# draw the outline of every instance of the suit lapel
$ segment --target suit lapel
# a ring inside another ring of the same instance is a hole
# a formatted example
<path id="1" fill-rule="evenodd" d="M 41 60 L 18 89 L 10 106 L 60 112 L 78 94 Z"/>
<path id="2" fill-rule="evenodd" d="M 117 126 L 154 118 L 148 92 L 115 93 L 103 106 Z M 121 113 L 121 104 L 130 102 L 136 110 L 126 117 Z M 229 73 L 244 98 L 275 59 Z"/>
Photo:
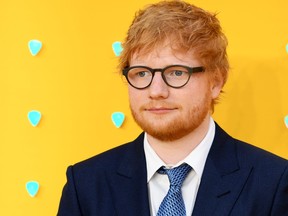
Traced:
<path id="1" fill-rule="evenodd" d="M 252 167 L 240 168 L 237 157 L 237 146 L 233 143 L 234 139 L 227 134 L 217 125 L 215 137 L 210 151 L 208 155 L 196 200 L 192 216 L 224 216 L 228 215 L 240 194 L 252 170 Z"/>
<path id="2" fill-rule="evenodd" d="M 148 199 L 147 176 L 146 162 L 143 145 L 143 132 L 138 138 L 127 147 L 126 155 L 123 156 L 123 159 L 119 166 L 112 189 L 112 194 L 114 194 L 115 203 L 116 211 L 116 215 L 135 216 L 149 216 L 150 214 L 149 203 Z"/>

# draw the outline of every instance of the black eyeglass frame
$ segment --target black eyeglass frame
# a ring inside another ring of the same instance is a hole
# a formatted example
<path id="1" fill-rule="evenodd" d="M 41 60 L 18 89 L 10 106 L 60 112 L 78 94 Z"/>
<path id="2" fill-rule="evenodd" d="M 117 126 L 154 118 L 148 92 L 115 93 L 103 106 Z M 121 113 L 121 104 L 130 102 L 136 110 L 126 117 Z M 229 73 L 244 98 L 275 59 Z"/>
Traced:
<path id="1" fill-rule="evenodd" d="M 138 66 L 126 67 L 122 70 L 122 74 L 123 74 L 130 85 L 135 88 L 140 90 L 143 89 L 148 88 L 151 84 L 153 80 L 156 71 L 157 72 L 161 72 L 161 76 L 167 86 L 178 89 L 186 85 L 189 81 L 192 74 L 192 73 L 205 72 L 205 67 L 201 66 L 197 67 L 191 67 L 183 65 L 170 65 L 166 67 L 162 68 L 153 68 L 155 69 L 146 66 L 136 65 Z M 164 75 L 164 71 L 172 67 L 182 67 L 188 70 L 189 76 L 187 80 L 183 85 L 179 86 L 173 86 L 168 83 L 165 76 Z M 147 86 L 143 87 L 137 87 L 135 86 L 129 81 L 128 76 L 129 71 L 134 68 L 144 68 L 148 70 L 152 73 L 152 77 L 150 82 Z"/>

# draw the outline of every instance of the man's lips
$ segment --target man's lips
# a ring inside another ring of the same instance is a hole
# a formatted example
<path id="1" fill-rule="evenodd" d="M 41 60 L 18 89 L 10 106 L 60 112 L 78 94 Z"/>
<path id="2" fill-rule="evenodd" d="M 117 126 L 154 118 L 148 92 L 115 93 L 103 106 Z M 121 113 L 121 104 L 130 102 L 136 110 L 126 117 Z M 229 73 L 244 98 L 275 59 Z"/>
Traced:
<path id="1" fill-rule="evenodd" d="M 143 110 L 153 113 L 158 114 L 167 113 L 175 110 L 178 108 L 162 107 L 148 107 L 150 108 L 146 108 Z"/>

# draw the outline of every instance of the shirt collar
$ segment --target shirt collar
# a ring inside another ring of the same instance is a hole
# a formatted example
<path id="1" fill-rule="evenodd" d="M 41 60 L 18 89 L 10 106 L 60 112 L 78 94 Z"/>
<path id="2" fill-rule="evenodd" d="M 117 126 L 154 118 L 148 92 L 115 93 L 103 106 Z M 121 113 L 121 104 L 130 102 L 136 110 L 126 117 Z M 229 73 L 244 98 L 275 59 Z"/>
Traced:
<path id="1" fill-rule="evenodd" d="M 203 139 L 189 155 L 183 160 L 178 163 L 173 167 L 175 167 L 183 163 L 186 163 L 190 165 L 194 170 L 199 177 L 200 180 L 201 178 L 207 157 L 213 141 L 215 134 L 215 123 L 211 116 L 209 126 L 207 133 Z M 147 139 L 147 135 L 145 132 L 144 141 L 144 150 L 146 159 L 147 173 L 147 181 L 148 183 L 158 169 L 162 166 L 167 166 L 160 158 L 153 149 L 150 145 Z"/>

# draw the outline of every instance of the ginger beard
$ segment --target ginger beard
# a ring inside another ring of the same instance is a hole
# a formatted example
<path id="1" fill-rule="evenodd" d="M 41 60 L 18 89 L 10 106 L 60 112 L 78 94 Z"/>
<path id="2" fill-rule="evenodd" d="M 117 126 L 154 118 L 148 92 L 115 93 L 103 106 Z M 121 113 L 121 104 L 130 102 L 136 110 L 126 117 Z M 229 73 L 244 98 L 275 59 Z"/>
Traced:
<path id="1" fill-rule="evenodd" d="M 145 111 L 145 107 L 149 107 L 149 104 L 139 107 L 130 100 L 130 107 L 132 115 L 135 121 L 141 128 L 143 130 L 153 137 L 159 140 L 164 141 L 174 141 L 179 139 L 189 134 L 199 127 L 204 120 L 210 112 L 211 103 L 212 103 L 211 93 L 207 90 L 205 95 L 201 99 L 198 103 L 191 107 L 186 111 L 180 106 L 177 107 L 177 114 L 175 113 L 159 115 L 155 115 L 150 113 L 144 113 L 150 111 Z"/>

